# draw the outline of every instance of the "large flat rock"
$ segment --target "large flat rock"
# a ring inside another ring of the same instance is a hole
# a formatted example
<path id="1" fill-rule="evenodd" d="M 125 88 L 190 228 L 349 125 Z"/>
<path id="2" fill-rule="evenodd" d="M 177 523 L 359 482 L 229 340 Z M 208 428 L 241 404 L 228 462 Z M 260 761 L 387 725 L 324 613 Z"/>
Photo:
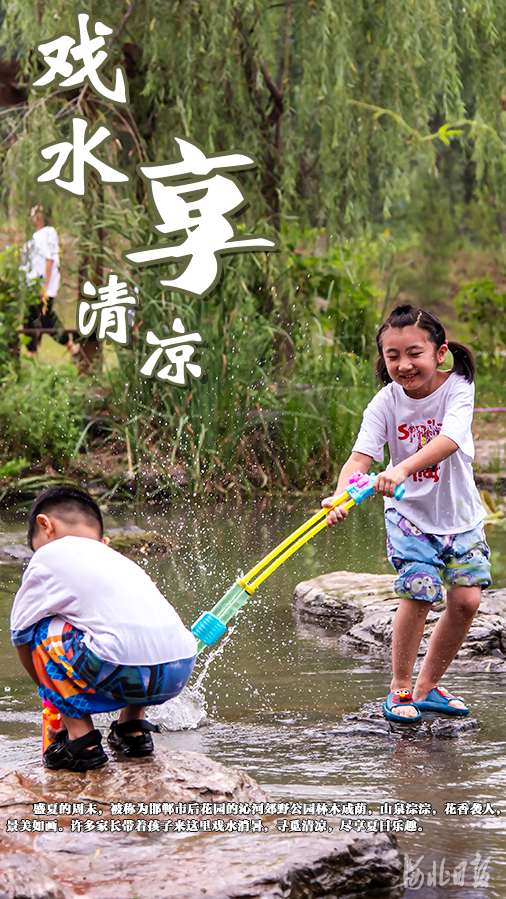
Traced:
<path id="1" fill-rule="evenodd" d="M 121 800 L 135 803 L 161 801 L 176 803 L 229 802 L 257 803 L 266 801 L 266 794 L 246 772 L 230 768 L 196 752 L 177 752 L 157 747 L 152 757 L 127 760 L 123 755 L 109 750 L 109 763 L 102 768 L 82 773 L 66 771 L 50 771 L 38 765 L 28 765 L 16 770 L 0 769 L 0 818 L 26 816 L 35 802 L 94 802 L 102 814 L 108 813 L 110 804 Z"/>
<path id="2" fill-rule="evenodd" d="M 393 620 L 399 601 L 393 589 L 395 575 L 376 575 L 338 571 L 301 583 L 296 587 L 292 608 L 297 626 L 322 634 L 336 637 L 340 649 L 351 654 L 366 654 L 390 662 Z M 471 672 L 484 671 L 506 671 L 506 590 L 484 590 L 481 606 L 464 644 L 452 664 L 450 670 Z M 418 657 L 425 655 L 427 644 L 433 629 L 445 606 L 444 601 L 434 604 L 428 615 Z"/>
<path id="3" fill-rule="evenodd" d="M 270 833 L 254 835 L 178 836 L 144 839 L 140 835 L 118 836 L 90 834 L 80 838 L 73 834 L 65 836 L 44 834 L 31 843 L 22 838 L 8 855 L 0 854 L 0 899 L 112 899 L 195 899 L 201 895 L 209 899 L 312 899 L 318 897 L 355 897 L 362 894 L 393 899 L 402 895 L 402 864 L 395 838 L 389 833 L 352 836 L 348 833 L 285 836 Z"/>
<path id="4" fill-rule="evenodd" d="M 315 897 L 350 897 L 362 892 L 391 899 L 402 895 L 402 862 L 393 833 L 340 833 L 337 821 L 307 817 L 305 831 L 279 827 L 279 820 L 272 816 L 265 793 L 251 777 L 198 754 L 157 749 L 153 758 L 128 760 L 112 755 L 109 765 L 93 773 L 50 772 L 32 764 L 16 771 L 0 770 L 0 899 L 178 899 L 240 899 L 311 899 Z"/>

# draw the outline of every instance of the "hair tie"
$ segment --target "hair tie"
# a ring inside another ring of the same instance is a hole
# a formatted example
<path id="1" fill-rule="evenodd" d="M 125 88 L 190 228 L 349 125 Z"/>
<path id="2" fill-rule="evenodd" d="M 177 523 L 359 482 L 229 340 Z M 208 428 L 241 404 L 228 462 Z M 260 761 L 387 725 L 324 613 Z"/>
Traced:
<path id="1" fill-rule="evenodd" d="M 444 344 L 447 348 L 448 346 L 448 341 L 449 340 L 445 339 Z"/>

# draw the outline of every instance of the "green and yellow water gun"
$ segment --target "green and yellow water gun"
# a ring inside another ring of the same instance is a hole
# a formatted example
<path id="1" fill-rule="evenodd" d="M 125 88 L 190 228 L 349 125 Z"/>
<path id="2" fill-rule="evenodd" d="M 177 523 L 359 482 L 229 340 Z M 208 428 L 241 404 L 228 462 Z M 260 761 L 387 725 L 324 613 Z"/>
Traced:
<path id="1" fill-rule="evenodd" d="M 287 559 L 316 534 L 327 526 L 325 520 L 331 508 L 342 504 L 346 510 L 360 503 L 375 492 L 373 485 L 376 476 L 357 471 L 353 473 L 345 491 L 334 500 L 330 508 L 323 508 L 282 542 L 230 588 L 212 610 L 203 612 L 190 628 L 198 642 L 198 655 L 207 646 L 213 645 L 226 631 L 226 624 L 239 610 L 259 586 Z M 401 499 L 405 491 L 405 485 L 401 484 L 396 487 L 394 495 L 397 500 Z"/>

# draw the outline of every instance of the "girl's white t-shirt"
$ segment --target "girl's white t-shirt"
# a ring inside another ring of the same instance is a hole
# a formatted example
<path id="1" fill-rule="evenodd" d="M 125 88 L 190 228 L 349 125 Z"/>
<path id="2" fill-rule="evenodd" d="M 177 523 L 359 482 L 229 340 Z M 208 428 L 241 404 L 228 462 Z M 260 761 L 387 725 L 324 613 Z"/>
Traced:
<path id="1" fill-rule="evenodd" d="M 407 479 L 405 494 L 400 501 L 385 496 L 385 509 L 394 508 L 423 532 L 447 535 L 469 531 L 483 521 L 484 511 L 474 480 L 471 462 L 474 457 L 474 446 L 471 428 L 474 409 L 474 386 L 457 373 L 451 373 L 442 385 L 429 396 L 419 399 L 410 398 L 401 386 L 392 382 L 379 391 L 366 408 L 360 431 L 353 450 L 370 456 L 380 463 L 384 457 L 384 445 L 388 443 L 391 460 L 387 468 L 398 465 L 439 434 L 449 437 L 459 446 L 456 452 L 432 468 L 415 473 Z"/>
<path id="2" fill-rule="evenodd" d="M 152 665 L 194 657 L 197 648 L 196 639 L 184 625 L 175 609 L 167 601 L 147 574 L 135 563 L 99 541 L 83 537 L 65 536 L 42 546 L 34 554 L 24 574 L 21 587 L 16 595 L 11 612 L 11 635 L 14 646 L 30 642 L 34 624 L 53 613 L 84 632 L 84 644 L 103 660 L 117 664 L 134 665 Z"/>
<path id="3" fill-rule="evenodd" d="M 22 267 L 26 272 L 27 281 L 33 281 L 41 277 L 45 283 L 46 271 L 46 260 L 52 260 L 53 264 L 46 292 L 48 296 L 54 298 L 57 293 L 60 283 L 59 258 L 59 244 L 57 232 L 53 226 L 44 226 L 36 231 L 23 249 L 23 254 L 27 261 Z"/>

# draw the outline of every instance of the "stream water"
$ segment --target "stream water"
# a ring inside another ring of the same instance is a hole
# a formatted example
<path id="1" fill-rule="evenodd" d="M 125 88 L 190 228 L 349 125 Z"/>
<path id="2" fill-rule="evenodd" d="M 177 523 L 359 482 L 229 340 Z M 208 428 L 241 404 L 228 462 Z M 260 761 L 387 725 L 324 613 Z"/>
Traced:
<path id="1" fill-rule="evenodd" d="M 263 584 L 240 612 L 218 649 L 201 654 L 190 687 L 178 698 L 150 715 L 167 727 L 157 739 L 173 749 L 198 751 L 228 765 L 244 769 L 261 784 L 274 802 L 353 803 L 353 812 L 328 820 L 338 830 L 342 820 L 363 821 L 368 818 L 416 820 L 416 830 L 397 834 L 412 869 L 405 897 L 487 899 L 506 896 L 506 729 L 504 705 L 506 674 L 447 674 L 444 685 L 465 697 L 482 729 L 459 739 L 445 740 L 409 735 L 342 737 L 334 730 L 343 713 L 356 711 L 364 702 L 385 698 L 390 674 L 378 661 L 342 655 L 334 639 L 295 629 L 290 607 L 296 583 L 336 569 L 388 574 L 380 501 L 372 500 L 352 511 L 346 523 L 314 538 Z M 124 509 L 113 507 L 105 519 L 108 527 L 135 524 L 164 532 L 178 548 L 166 556 L 140 560 L 189 627 L 200 612 L 213 606 L 232 583 L 308 517 L 319 503 L 306 497 L 287 500 L 265 500 L 246 505 L 146 507 L 136 522 Z M 9 639 L 8 612 L 22 573 L 20 564 L 0 565 L 0 735 L 1 765 L 11 767 L 40 758 L 40 702 L 30 679 L 22 673 Z M 3 512 L 0 543 L 25 543 L 27 510 L 17 509 Z M 506 574 L 502 559 L 506 533 L 497 529 L 490 540 L 494 554 L 494 587 L 506 587 Z M 430 803 L 431 815 L 422 814 L 408 803 Z M 395 803 L 405 803 L 405 813 L 395 813 Z"/>

